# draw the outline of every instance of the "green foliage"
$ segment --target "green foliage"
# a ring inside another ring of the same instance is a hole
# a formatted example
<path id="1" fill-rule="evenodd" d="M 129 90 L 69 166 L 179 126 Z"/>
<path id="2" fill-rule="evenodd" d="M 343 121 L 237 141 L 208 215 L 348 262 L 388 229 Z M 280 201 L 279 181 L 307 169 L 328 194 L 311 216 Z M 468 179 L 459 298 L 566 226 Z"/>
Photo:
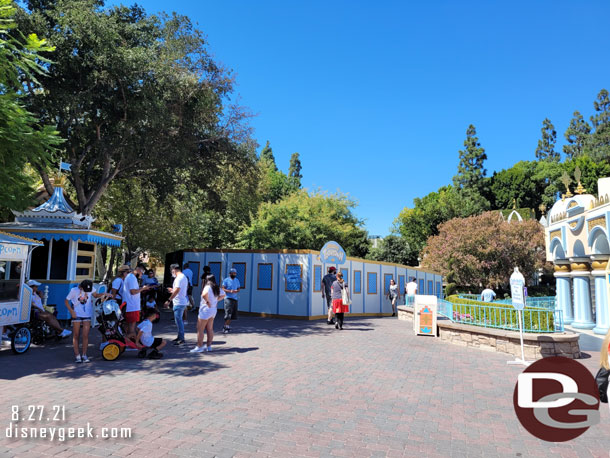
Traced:
<path id="1" fill-rule="evenodd" d="M 468 299 L 464 299 L 457 296 L 450 296 L 445 299 L 453 304 L 454 320 L 460 322 L 477 326 L 501 328 L 511 330 L 519 330 L 519 325 L 517 312 L 511 305 L 494 302 L 490 303 Z M 553 312 L 546 309 L 542 309 L 526 307 L 523 312 L 523 316 L 524 332 L 556 332 Z M 504 310 L 497 310 L 496 307 Z"/>
<path id="2" fill-rule="evenodd" d="M 408 263 L 412 261 L 413 253 L 408 243 L 404 237 L 392 233 L 381 240 L 377 248 L 371 248 L 367 255 L 367 259 L 378 261 L 388 262 L 408 265 Z"/>
<path id="3" fill-rule="evenodd" d="M 362 224 L 351 211 L 357 204 L 344 195 L 328 195 L 320 193 L 310 193 L 304 190 L 299 190 L 274 203 L 269 202 L 261 204 L 258 213 L 252 220 L 250 224 L 241 231 L 238 237 L 238 246 L 247 249 L 306 249 L 319 250 L 328 240 L 334 240 L 341 244 L 349 255 L 364 257 L 368 251 L 367 232 L 362 228 Z"/>
<path id="4" fill-rule="evenodd" d="M 594 102 L 594 107 L 596 112 L 590 119 L 594 130 L 590 137 L 590 153 L 593 159 L 598 160 L 610 160 L 610 98 L 607 89 L 602 89 Z"/>
<path id="5" fill-rule="evenodd" d="M 394 223 L 396 233 L 402 237 L 405 256 L 402 258 L 405 265 L 417 265 L 417 259 L 424 247 L 429 237 L 438 234 L 438 225 L 458 216 L 467 216 L 476 212 L 475 208 L 471 207 L 468 200 L 463 200 L 457 190 L 451 186 L 446 186 L 421 198 L 414 198 L 414 208 L 404 208 Z"/>
<path id="6" fill-rule="evenodd" d="M 37 79 L 45 74 L 43 64 L 47 63 L 39 54 L 52 52 L 53 48 L 45 40 L 32 33 L 25 38 L 17 28 L 15 21 L 16 8 L 11 0 L 0 0 L 0 159 L 2 166 L 0 170 L 0 201 L 3 206 L 18 210 L 22 210 L 32 203 L 34 179 L 26 171 L 25 164 L 34 162 L 44 169 L 48 166 L 51 152 L 62 142 L 51 122 L 43 125 L 38 118 L 23 107 L 23 101 L 26 96 L 41 97 Z"/>
<path id="7" fill-rule="evenodd" d="M 535 154 L 537 160 L 542 161 L 559 162 L 560 158 L 560 154 L 554 150 L 555 147 L 557 134 L 552 122 L 546 117 L 543 122 L 543 126 L 541 130 L 542 137 L 538 142 Z"/>
<path id="8" fill-rule="evenodd" d="M 591 127 L 584 119 L 579 111 L 575 111 L 569 125 L 564 134 L 565 137 L 568 144 L 563 146 L 563 151 L 569 159 L 580 156 L 585 153 L 586 148 L 589 147 Z"/>
<path id="9" fill-rule="evenodd" d="M 484 166 L 484 162 L 487 158 L 484 148 L 482 148 L 476 135 L 476 128 L 471 124 L 466 131 L 466 139 L 464 142 L 465 149 L 459 151 L 459 156 L 458 173 L 453 179 L 455 188 L 459 190 L 465 190 L 480 191 L 482 187 L 482 183 L 486 173 Z"/>
<path id="10" fill-rule="evenodd" d="M 57 1 L 29 1 L 27 10 L 19 15 L 19 25 L 29 32 L 48 32 L 49 42 L 57 49 L 47 66 L 49 72 L 39 78 L 45 91 L 26 99 L 28 108 L 43 119 L 59 123 L 58 129 L 66 142 L 62 157 L 73 165 L 69 178 L 74 187 L 80 211 L 89 215 L 114 178 L 134 179 L 156 174 L 159 183 L 175 184 L 174 168 L 190 167 L 194 171 L 187 177 L 200 186 L 205 186 L 216 171 L 216 164 L 226 157 L 238 158 L 238 144 L 247 139 L 248 130 L 243 124 L 244 112 L 226 102 L 232 90 L 232 76 L 210 58 L 203 33 L 195 29 L 187 17 L 176 15 L 150 16 L 140 6 L 103 8 L 104 2 L 93 0 L 61 0 Z M 39 169 L 48 191 L 51 187 L 44 170 Z"/>
<path id="11" fill-rule="evenodd" d="M 260 156 L 260 161 L 263 163 L 267 163 L 267 168 L 271 168 L 275 171 L 278 170 L 273 152 L 269 141 L 267 141 L 266 144 L 261 151 Z"/>
<path id="12" fill-rule="evenodd" d="M 299 153 L 296 152 L 292 154 L 290 159 L 289 172 L 289 176 L 295 179 L 298 183 L 299 187 L 301 186 L 301 181 L 302 177 L 301 170 L 302 168 Z"/>

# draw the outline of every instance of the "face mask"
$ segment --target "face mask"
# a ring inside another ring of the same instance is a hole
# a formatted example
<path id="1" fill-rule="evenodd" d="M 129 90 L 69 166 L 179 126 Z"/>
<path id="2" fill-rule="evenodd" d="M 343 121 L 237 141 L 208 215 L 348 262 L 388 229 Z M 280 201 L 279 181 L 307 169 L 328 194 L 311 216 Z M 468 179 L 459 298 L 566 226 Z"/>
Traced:
<path id="1" fill-rule="evenodd" d="M 236 278 L 236 275 L 235 274 L 231 274 L 230 276 L 232 279 Z"/>

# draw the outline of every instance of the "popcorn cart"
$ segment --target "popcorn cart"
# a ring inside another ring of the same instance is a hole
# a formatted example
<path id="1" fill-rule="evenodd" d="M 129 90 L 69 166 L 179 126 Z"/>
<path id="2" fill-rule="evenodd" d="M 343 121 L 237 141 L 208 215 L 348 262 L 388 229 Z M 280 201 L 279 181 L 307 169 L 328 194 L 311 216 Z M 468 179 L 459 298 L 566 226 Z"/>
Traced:
<path id="1" fill-rule="evenodd" d="M 31 330 L 25 325 L 29 322 L 32 297 L 32 289 L 25 282 L 29 275 L 31 256 L 32 250 L 43 244 L 40 242 L 0 231 L 0 327 L 5 330 L 10 339 L 13 352 L 17 354 L 25 353 L 29 349 L 31 341 Z"/>

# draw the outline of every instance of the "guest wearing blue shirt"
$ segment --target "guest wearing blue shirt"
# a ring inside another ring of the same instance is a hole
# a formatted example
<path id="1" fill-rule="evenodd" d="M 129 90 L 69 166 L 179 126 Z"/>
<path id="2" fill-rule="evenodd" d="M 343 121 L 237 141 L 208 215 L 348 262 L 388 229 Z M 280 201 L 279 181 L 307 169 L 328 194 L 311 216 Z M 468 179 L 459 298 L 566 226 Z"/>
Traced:
<path id="1" fill-rule="evenodd" d="M 225 278 L 222 284 L 222 289 L 226 292 L 226 297 L 224 301 L 225 319 L 225 324 L 223 328 L 223 333 L 226 334 L 230 331 L 230 326 L 231 320 L 237 319 L 238 301 L 238 294 L 241 287 L 239 280 L 237 278 L 237 269 L 231 268 L 229 277 Z"/>

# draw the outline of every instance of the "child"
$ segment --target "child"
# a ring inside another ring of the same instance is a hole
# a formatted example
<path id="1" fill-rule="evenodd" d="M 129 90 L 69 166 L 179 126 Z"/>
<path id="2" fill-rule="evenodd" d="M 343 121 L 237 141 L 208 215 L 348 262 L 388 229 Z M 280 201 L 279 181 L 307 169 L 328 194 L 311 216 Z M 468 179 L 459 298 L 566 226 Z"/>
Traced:
<path id="1" fill-rule="evenodd" d="M 157 324 L 160 320 L 160 315 L 159 311 L 156 307 L 156 302 L 154 298 L 154 297 L 149 296 L 146 303 L 145 304 L 146 306 L 142 313 L 145 317 L 147 309 L 148 310 L 154 310 L 158 313 L 157 314 L 156 318 L 153 320 L 153 324 Z"/>
<path id="2" fill-rule="evenodd" d="M 152 352 L 147 357 L 151 359 L 160 359 L 164 355 L 157 350 L 163 348 L 166 344 L 165 340 L 160 338 L 154 338 L 152 334 L 153 321 L 157 318 L 158 311 L 156 309 L 147 307 L 145 312 L 144 319 L 138 326 L 138 332 L 136 340 L 136 345 L 141 349 L 137 356 L 141 358 L 146 358 L 147 348 L 152 348 Z"/>

